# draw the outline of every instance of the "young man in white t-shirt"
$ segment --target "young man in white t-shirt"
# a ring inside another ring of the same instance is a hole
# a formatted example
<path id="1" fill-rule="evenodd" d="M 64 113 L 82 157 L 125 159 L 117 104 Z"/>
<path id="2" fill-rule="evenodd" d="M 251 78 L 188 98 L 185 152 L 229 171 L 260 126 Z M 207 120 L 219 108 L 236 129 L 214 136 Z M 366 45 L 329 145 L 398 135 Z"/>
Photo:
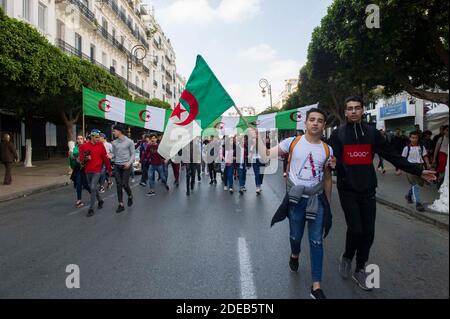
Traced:
<path id="1" fill-rule="evenodd" d="M 322 193 L 309 196 L 302 195 L 297 204 L 289 204 L 289 215 L 291 254 L 289 264 L 292 271 L 296 272 L 298 268 L 298 262 L 306 220 L 308 220 L 308 232 L 310 245 L 311 259 L 312 286 L 310 294 L 313 299 L 326 299 L 321 287 L 323 256 L 323 245 L 324 205 L 322 199 L 318 201 L 318 207 L 312 220 L 306 211 L 310 197 L 325 194 L 327 201 L 331 201 L 332 183 L 331 167 L 335 162 L 329 160 L 333 155 L 332 148 L 320 141 L 326 124 L 326 114 L 320 109 L 313 108 L 306 113 L 306 133 L 300 139 L 294 147 L 292 143 L 296 141 L 295 137 L 285 139 L 277 146 L 268 151 L 261 138 L 257 139 L 259 153 L 264 161 L 288 154 L 292 145 L 293 149 L 288 172 L 289 185 L 296 186 L 303 186 L 309 189 L 318 187 L 323 182 Z"/>
<path id="2" fill-rule="evenodd" d="M 426 148 L 422 145 L 419 144 L 420 136 L 420 132 L 415 131 L 410 133 L 409 137 L 410 141 L 410 145 L 406 146 L 403 150 L 402 155 L 404 157 L 411 163 L 422 164 L 422 166 L 425 162 L 428 168 L 430 166 L 428 158 L 428 154 Z M 408 203 L 413 203 L 415 200 L 416 206 L 416 210 L 421 212 L 425 211 L 425 209 L 421 202 L 420 189 L 424 184 L 423 180 L 419 177 L 411 174 L 407 174 L 408 180 L 411 186 L 408 193 L 405 197 Z"/>

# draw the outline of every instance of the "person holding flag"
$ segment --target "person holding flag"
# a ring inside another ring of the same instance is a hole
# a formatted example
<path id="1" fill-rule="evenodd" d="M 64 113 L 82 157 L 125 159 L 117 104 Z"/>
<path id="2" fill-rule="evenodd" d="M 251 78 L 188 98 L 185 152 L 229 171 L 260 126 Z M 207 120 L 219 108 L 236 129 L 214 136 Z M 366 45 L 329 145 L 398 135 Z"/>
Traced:
<path id="1" fill-rule="evenodd" d="M 195 68 L 188 80 L 185 91 L 181 94 L 179 102 L 170 116 L 158 151 L 161 156 L 167 159 L 175 157 L 180 149 L 187 145 L 196 137 L 201 137 L 202 131 L 207 128 L 210 124 L 223 114 L 226 110 L 235 105 L 234 102 L 218 80 L 202 56 L 198 55 Z"/>

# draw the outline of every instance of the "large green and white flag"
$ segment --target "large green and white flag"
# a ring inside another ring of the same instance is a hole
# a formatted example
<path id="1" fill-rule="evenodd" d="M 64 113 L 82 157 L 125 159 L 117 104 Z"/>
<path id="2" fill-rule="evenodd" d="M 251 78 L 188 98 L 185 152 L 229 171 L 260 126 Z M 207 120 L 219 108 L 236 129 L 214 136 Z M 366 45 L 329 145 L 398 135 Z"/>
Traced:
<path id="1" fill-rule="evenodd" d="M 275 123 L 275 127 L 280 130 L 304 130 L 307 128 L 305 127 L 306 113 L 312 108 L 317 108 L 319 104 L 317 104 L 307 106 L 282 112 L 276 113 Z"/>
<path id="2" fill-rule="evenodd" d="M 192 139 L 202 135 L 202 131 L 208 127 L 224 113 L 228 109 L 234 105 L 234 102 L 218 80 L 204 59 L 198 54 L 195 67 L 188 80 L 185 91 L 181 95 L 178 104 L 173 111 L 169 119 L 165 132 L 157 152 L 166 159 L 170 159 L 177 155 L 178 151 L 190 143 Z"/>
<path id="3" fill-rule="evenodd" d="M 83 88 L 83 107 L 84 115 L 107 119 L 116 122 L 151 130 L 163 132 L 169 116 L 170 111 L 152 106 L 139 104 L 91 90 L 87 88 Z"/>

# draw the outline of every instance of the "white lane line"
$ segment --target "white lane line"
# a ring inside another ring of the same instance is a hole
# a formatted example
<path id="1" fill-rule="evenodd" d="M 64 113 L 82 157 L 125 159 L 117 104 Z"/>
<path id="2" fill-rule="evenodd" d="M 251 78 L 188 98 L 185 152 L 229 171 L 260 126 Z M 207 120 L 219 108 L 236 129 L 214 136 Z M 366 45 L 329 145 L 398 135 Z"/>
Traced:
<path id="1" fill-rule="evenodd" d="M 89 208 L 89 204 L 88 204 L 82 208 L 78 209 L 67 214 L 67 216 L 70 216 L 78 214 L 84 211 Z M 116 191 L 115 193 L 109 195 L 101 199 L 105 200 L 109 199 L 117 195 Z M 129 187 L 132 189 L 133 189 L 140 185 L 139 184 L 136 184 Z M 112 190 L 114 188 L 113 186 Z"/>
<path id="2" fill-rule="evenodd" d="M 240 237 L 238 241 L 238 248 L 240 268 L 241 293 L 241 299 L 257 299 L 253 277 L 252 267 L 249 252 L 247 246 L 246 240 L 244 237 Z"/>

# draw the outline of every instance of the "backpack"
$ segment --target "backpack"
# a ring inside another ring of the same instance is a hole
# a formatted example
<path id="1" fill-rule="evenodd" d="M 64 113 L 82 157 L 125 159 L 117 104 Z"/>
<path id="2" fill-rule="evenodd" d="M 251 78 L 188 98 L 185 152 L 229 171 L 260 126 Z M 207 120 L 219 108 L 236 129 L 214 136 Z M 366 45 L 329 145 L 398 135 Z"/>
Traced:
<path id="1" fill-rule="evenodd" d="M 423 159 L 424 147 L 422 143 L 419 143 L 420 148 L 419 150 L 421 158 Z M 406 159 L 408 159 L 410 154 L 411 147 L 409 144 L 407 147 L 407 152 Z"/>

